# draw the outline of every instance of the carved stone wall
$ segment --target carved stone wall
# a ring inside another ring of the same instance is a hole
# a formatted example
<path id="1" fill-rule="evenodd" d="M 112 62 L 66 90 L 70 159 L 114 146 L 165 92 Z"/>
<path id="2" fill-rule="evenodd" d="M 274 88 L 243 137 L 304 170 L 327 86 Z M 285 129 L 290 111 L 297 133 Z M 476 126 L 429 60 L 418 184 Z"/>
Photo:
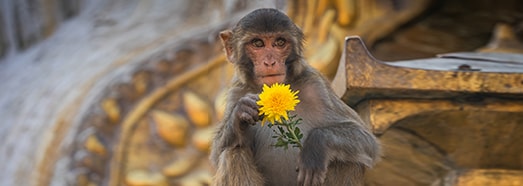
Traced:
<path id="1" fill-rule="evenodd" d="M 205 1 L 130 1 L 126 0 L 60 1 L 13 1 L 5 0 L 0 13 L 7 25 L 15 25 L 6 15 L 16 15 L 8 7 L 30 4 L 43 9 L 62 5 L 64 13 L 53 18 L 58 26 L 26 25 L 30 28 L 22 46 L 34 46 L 14 51 L 12 27 L 0 29 L 7 36 L 0 40 L 0 56 L 4 55 L 0 67 L 0 159 L 4 166 L 0 171 L 0 185 L 208 185 L 212 174 L 207 158 L 211 132 L 223 113 L 223 96 L 233 70 L 225 60 L 217 36 L 218 32 L 231 26 L 248 11 L 260 7 L 275 7 L 286 11 L 306 32 L 306 57 L 310 63 L 330 78 L 334 77 L 342 54 L 345 36 L 360 35 L 372 52 L 385 59 L 405 59 L 432 56 L 443 51 L 470 50 L 482 49 L 500 52 L 503 47 L 516 48 L 521 38 L 521 18 L 520 1 L 514 0 L 498 4 L 494 1 L 370 0 L 297 1 L 293 0 L 255 1 L 227 0 Z M 432 162 L 444 159 L 440 149 L 435 148 L 420 138 L 432 138 L 431 133 L 423 130 L 430 122 L 419 125 L 411 125 L 424 120 L 420 116 L 405 119 L 397 125 L 427 136 L 422 137 L 394 128 L 382 139 L 388 146 L 398 146 L 390 157 L 416 154 L 418 158 Z M 420 166 L 414 162 L 402 162 L 413 170 L 428 171 L 418 175 L 411 175 L 417 182 L 403 182 L 415 185 L 423 185 L 443 176 L 460 178 L 458 183 L 473 184 L 476 177 L 487 178 L 491 174 L 501 175 L 499 171 L 487 170 L 453 173 L 451 164 L 439 162 Z M 473 116 L 490 120 L 508 117 L 517 119 L 508 121 L 507 125 L 518 130 L 518 115 L 484 115 L 479 113 Z M 494 25 L 499 22 L 507 23 L 500 30 L 487 47 Z M 462 112 L 447 114 L 460 121 L 472 117 Z M 77 15 L 58 25 L 67 15 L 71 11 Z M 472 155 L 459 153 L 454 155 L 465 160 Z M 494 124 L 486 123 L 482 131 L 488 131 Z M 484 134 L 489 135 L 509 128 L 501 128 Z M 444 25 L 457 29 L 445 33 Z M 491 4 L 497 4 L 495 11 L 488 11 Z M 466 128 L 471 124 L 464 122 L 457 127 Z M 402 139 L 417 147 L 405 146 Z M 391 174 L 390 178 L 398 179 L 402 176 Z M 461 19 L 452 20 L 452 15 L 458 15 Z M 36 11 L 26 14 L 41 15 Z M 437 120 L 437 114 L 428 118 Z M 448 141 L 436 141 L 444 145 Z M 390 166 L 395 164 L 384 164 L 379 166 Z M 481 29 L 474 29 L 478 23 Z"/>
<path id="2" fill-rule="evenodd" d="M 0 175 L 0 185 L 72 185 L 83 182 L 81 175 L 89 175 L 89 183 L 108 184 L 109 171 L 101 170 L 106 174 L 100 175 L 96 166 L 107 162 L 97 161 L 98 154 L 106 154 L 105 159 L 110 159 L 113 152 L 113 145 L 101 152 L 98 144 L 111 145 L 121 136 L 117 118 L 124 118 L 136 103 L 158 88 L 164 86 L 168 79 L 191 70 L 197 69 L 211 58 L 221 54 L 221 48 L 215 47 L 217 33 L 232 24 L 233 20 L 237 20 L 243 11 L 261 6 L 275 6 L 273 2 L 265 2 L 261 4 L 257 2 L 245 3 L 241 1 L 208 2 L 192 1 L 115 1 L 90 1 L 77 16 L 62 24 L 53 35 L 25 51 L 6 58 L 0 69 L 0 77 L 3 81 L 0 85 L 0 118 L 2 118 L 0 134 L 0 161 L 4 162 Z M 93 169 L 77 168 L 84 165 L 79 162 L 86 157 L 95 159 L 87 159 Z M 96 151 L 83 153 L 84 144 L 86 150 L 95 147 Z M 205 90 L 200 83 L 194 90 L 199 91 Z M 137 81 L 137 86 L 125 85 Z M 105 119 L 106 114 L 114 119 Z M 214 97 L 207 97 L 208 102 Z M 100 165 L 105 169 L 110 166 Z"/>

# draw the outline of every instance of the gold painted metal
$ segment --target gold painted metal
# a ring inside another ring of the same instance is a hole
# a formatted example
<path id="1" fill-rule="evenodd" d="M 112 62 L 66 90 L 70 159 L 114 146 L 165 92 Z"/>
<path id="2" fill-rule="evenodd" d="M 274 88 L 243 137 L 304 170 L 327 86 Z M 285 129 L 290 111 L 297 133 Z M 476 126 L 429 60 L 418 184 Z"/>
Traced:
<path id="1" fill-rule="evenodd" d="M 336 92 L 344 100 L 350 105 L 353 106 L 364 99 L 375 98 L 447 98 L 467 94 L 479 94 L 484 93 L 507 96 L 520 96 L 523 92 L 523 73 L 503 73 L 491 72 L 451 70 L 451 67 L 446 71 L 426 69 L 418 69 L 395 66 L 377 60 L 371 56 L 359 37 L 348 37 L 346 40 L 346 46 L 345 53 L 338 68 L 338 73 L 333 81 Z"/>
<path id="2" fill-rule="evenodd" d="M 186 92 L 183 94 L 184 102 L 184 107 L 187 114 L 190 119 L 196 126 L 201 128 L 209 126 L 211 123 L 211 109 L 209 104 L 203 100 L 199 96 L 192 92 Z"/>
<path id="3" fill-rule="evenodd" d="M 477 170 L 468 170 L 463 172 L 459 174 L 456 180 L 455 186 L 519 186 L 523 185 L 523 171 L 507 170 L 502 170 L 492 169 L 494 170 L 486 169 L 481 169 Z"/>
<path id="4" fill-rule="evenodd" d="M 155 110 L 151 112 L 151 117 L 155 126 L 156 132 L 159 137 L 171 145 L 178 147 L 183 147 L 186 145 L 188 136 L 187 134 L 189 129 L 189 123 L 183 115 L 177 114 L 172 114 L 162 111 Z"/>
<path id="5" fill-rule="evenodd" d="M 366 177 L 366 185 L 453 185 L 457 186 L 480 185 L 520 185 L 523 166 L 523 149 L 519 144 L 523 143 L 523 139 L 520 135 L 523 131 L 523 55 L 501 55 L 474 53 L 441 54 L 439 58 L 397 62 L 393 63 L 380 61 L 372 57 L 359 37 L 348 37 L 333 85 L 335 91 L 346 103 L 355 108 L 378 136 L 383 145 L 384 157 Z"/>
<path id="6" fill-rule="evenodd" d="M 523 113 L 523 100 L 487 100 L 480 103 L 461 103 L 448 99 L 437 99 L 433 100 L 427 99 L 411 99 L 406 98 L 402 99 L 373 99 L 364 101 L 357 105 L 357 109 L 362 115 L 365 121 L 372 124 L 375 134 L 383 134 L 393 125 L 401 120 L 411 116 L 423 114 L 431 112 L 446 112 L 455 111 L 478 112 L 496 112 L 519 113 Z"/>
<path id="7" fill-rule="evenodd" d="M 107 151 L 105 146 L 99 139 L 99 138 L 94 135 L 90 135 L 85 142 L 85 148 L 90 152 L 95 154 L 99 156 L 105 156 L 107 155 Z"/>
<path id="8" fill-rule="evenodd" d="M 119 122 L 121 116 L 120 115 L 120 111 L 121 113 L 119 106 L 117 102 L 114 98 L 108 98 L 104 100 L 103 99 L 101 106 L 102 104 L 102 109 L 104 110 L 107 115 L 109 120 L 111 123 L 115 123 Z"/>

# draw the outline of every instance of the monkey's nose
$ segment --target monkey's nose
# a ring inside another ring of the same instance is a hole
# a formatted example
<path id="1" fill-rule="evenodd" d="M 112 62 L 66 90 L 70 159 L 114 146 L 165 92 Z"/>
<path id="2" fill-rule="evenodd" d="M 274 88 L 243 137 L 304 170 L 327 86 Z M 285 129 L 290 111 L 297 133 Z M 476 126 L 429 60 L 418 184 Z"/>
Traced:
<path id="1" fill-rule="evenodd" d="M 276 61 L 274 60 L 265 60 L 264 63 L 266 66 L 274 66 L 276 63 Z"/>

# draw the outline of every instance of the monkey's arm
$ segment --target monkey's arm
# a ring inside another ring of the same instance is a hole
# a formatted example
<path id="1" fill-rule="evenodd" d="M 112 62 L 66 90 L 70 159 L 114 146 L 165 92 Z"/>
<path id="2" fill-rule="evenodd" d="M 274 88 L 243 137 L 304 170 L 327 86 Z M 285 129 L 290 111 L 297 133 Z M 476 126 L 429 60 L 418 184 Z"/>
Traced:
<path id="1" fill-rule="evenodd" d="M 374 163 L 378 158 L 380 152 L 380 148 L 378 142 L 373 134 L 372 134 L 362 126 L 353 122 L 345 122 L 345 123 L 312 129 L 303 143 L 303 149 L 300 155 L 298 167 L 299 171 L 298 178 L 298 185 L 313 185 L 322 184 L 325 180 L 329 164 L 333 162 L 344 162 L 347 166 L 351 166 L 350 170 L 363 170 L 372 167 Z"/>
<path id="2" fill-rule="evenodd" d="M 258 119 L 258 107 L 256 103 L 257 99 L 258 99 L 257 95 L 252 94 L 248 94 L 238 99 L 231 99 L 236 101 L 229 101 L 230 105 L 228 105 L 227 111 L 224 119 L 222 124 L 219 128 L 214 139 L 213 144 L 211 156 L 211 161 L 216 162 L 218 157 L 224 150 L 232 148 L 246 148 L 247 150 L 251 150 L 252 140 L 252 135 L 248 129 L 250 124 L 251 125 L 255 124 Z"/>
<path id="3" fill-rule="evenodd" d="M 358 163 L 367 167 L 372 167 L 376 159 L 378 158 L 380 149 L 379 145 L 375 136 L 359 124 L 357 124 L 351 121 L 352 122 L 347 122 L 337 125 L 312 129 L 304 143 L 304 148 L 301 156 L 304 160 L 317 158 L 324 159 L 324 163 L 329 163 L 335 160 L 346 162 Z"/>
<path id="4" fill-rule="evenodd" d="M 217 186 L 228 185 L 247 185 L 260 186 L 264 185 L 264 178 L 257 169 L 253 155 L 252 146 L 253 137 L 252 130 L 248 130 L 250 124 L 254 124 L 258 119 L 258 109 L 256 104 L 257 96 L 251 95 L 246 95 L 238 100 L 235 104 L 228 106 L 228 110 L 224 120 L 215 137 L 211 153 L 211 159 L 216 169 L 216 173 L 213 179 L 213 185 Z"/>

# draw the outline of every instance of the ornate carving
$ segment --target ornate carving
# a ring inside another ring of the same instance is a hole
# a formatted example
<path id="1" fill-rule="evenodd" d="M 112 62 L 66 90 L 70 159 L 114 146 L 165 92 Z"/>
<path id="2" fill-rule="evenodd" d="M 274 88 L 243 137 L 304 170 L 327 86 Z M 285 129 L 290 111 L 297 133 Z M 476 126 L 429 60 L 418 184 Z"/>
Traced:
<path id="1" fill-rule="evenodd" d="M 133 74 L 130 82 L 120 82 L 107 91 L 107 97 L 102 100 L 98 107 L 93 107 L 92 115 L 85 118 L 84 125 L 86 129 L 80 133 L 90 131 L 88 137 L 80 141 L 71 156 L 76 157 L 72 169 L 78 185 L 99 184 L 118 185 L 124 183 L 131 185 L 165 185 L 178 184 L 182 185 L 191 183 L 210 184 L 211 172 L 207 159 L 214 125 L 223 113 L 223 90 L 229 81 L 232 70 L 230 66 L 226 65 L 225 58 L 219 49 L 219 43 L 196 39 L 184 42 L 186 47 L 173 50 L 173 59 L 163 59 L 151 62 Z"/>

